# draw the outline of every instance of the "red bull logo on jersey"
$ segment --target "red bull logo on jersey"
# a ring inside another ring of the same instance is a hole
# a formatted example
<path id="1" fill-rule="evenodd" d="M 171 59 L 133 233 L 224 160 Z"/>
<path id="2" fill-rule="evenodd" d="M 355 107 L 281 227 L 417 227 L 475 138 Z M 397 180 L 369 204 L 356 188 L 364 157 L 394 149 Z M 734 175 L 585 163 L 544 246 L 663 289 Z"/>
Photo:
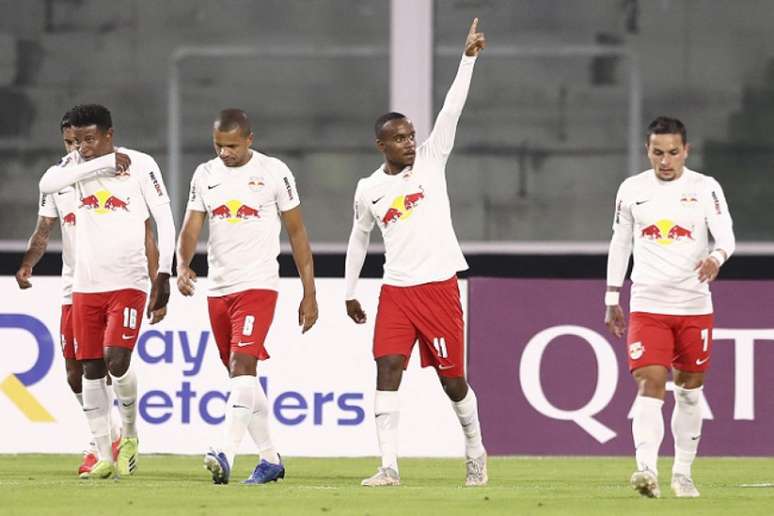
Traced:
<path id="1" fill-rule="evenodd" d="M 394 199 L 390 206 L 390 207 L 382 218 L 382 224 L 386 227 L 395 222 L 409 218 L 412 214 L 414 209 L 418 206 L 425 197 L 423 191 L 399 196 Z"/>
<path id="2" fill-rule="evenodd" d="M 260 219 L 259 208 L 254 208 L 245 204 L 238 200 L 231 200 L 223 204 L 216 207 L 211 210 L 211 218 L 226 220 L 229 224 L 237 223 L 250 218 Z"/>
<path id="3" fill-rule="evenodd" d="M 688 229 L 675 223 L 668 219 L 662 219 L 653 224 L 644 227 L 641 231 L 640 237 L 645 239 L 652 240 L 661 245 L 669 245 L 675 242 L 687 240 L 694 240 L 692 233 L 692 229 Z"/>
<path id="4" fill-rule="evenodd" d="M 90 195 L 81 198 L 79 208 L 84 208 L 93 211 L 98 214 L 104 214 L 117 211 L 118 210 L 129 211 L 129 198 L 124 200 L 117 196 L 106 190 L 101 190 Z"/>
<path id="5" fill-rule="evenodd" d="M 70 212 L 65 215 L 62 220 L 64 225 L 74 226 L 76 222 L 76 217 L 74 212 Z"/>

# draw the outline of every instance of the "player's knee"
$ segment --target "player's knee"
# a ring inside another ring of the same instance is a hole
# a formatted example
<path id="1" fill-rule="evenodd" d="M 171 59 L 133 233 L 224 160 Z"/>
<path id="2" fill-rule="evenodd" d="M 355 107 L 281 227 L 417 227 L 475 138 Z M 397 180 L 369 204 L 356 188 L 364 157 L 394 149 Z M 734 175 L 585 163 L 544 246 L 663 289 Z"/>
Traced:
<path id="1" fill-rule="evenodd" d="M 120 377 L 125 375 L 129 368 L 130 364 L 130 355 L 122 353 L 109 353 L 106 357 L 105 361 L 106 361 L 107 368 L 110 374 L 115 377 Z"/>
<path id="2" fill-rule="evenodd" d="M 465 398 L 468 391 L 468 385 L 464 377 L 455 377 L 451 378 L 445 377 L 440 377 L 441 383 L 448 397 L 454 402 L 458 402 Z"/>
<path id="3" fill-rule="evenodd" d="M 75 393 L 82 393 L 82 373 L 79 369 L 76 373 L 76 371 L 67 370 L 67 382 L 71 389 Z"/>

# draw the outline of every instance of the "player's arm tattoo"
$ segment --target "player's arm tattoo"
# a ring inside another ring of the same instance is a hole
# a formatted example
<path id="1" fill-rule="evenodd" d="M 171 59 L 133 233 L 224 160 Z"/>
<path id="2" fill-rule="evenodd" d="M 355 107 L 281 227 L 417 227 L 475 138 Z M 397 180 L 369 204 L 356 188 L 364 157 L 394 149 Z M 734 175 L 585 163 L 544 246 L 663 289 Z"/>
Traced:
<path id="1" fill-rule="evenodd" d="M 34 232 L 29 240 L 27 250 L 22 260 L 22 265 L 26 265 L 30 267 L 34 267 L 45 253 L 47 246 L 50 234 L 57 220 L 56 218 L 39 216 L 37 224 Z"/>

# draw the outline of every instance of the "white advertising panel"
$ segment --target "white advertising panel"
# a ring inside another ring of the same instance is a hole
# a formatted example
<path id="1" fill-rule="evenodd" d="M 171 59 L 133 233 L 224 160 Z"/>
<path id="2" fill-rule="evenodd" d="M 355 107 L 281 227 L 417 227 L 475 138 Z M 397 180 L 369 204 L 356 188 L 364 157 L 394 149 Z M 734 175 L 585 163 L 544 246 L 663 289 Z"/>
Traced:
<path id="1" fill-rule="evenodd" d="M 343 279 L 317 279 L 317 290 L 320 318 L 313 330 L 302 336 L 296 318 L 302 288 L 298 279 L 282 279 L 275 318 L 266 345 L 272 358 L 259 364 L 259 377 L 267 392 L 271 408 L 271 434 L 280 453 L 292 456 L 358 456 L 379 455 L 373 420 L 375 366 L 370 349 L 380 280 L 360 280 L 359 297 L 368 315 L 368 324 L 356 325 L 346 316 L 343 299 Z M 173 288 L 167 319 L 151 327 L 145 320 L 132 360 L 139 379 L 138 424 L 141 452 L 199 453 L 220 442 L 225 401 L 228 389 L 227 372 L 220 361 L 208 321 L 205 279 L 199 279 L 197 295 L 185 299 Z M 4 349 L 0 363 L 0 453 L 19 452 L 77 453 L 87 446 L 90 436 L 84 416 L 67 383 L 59 342 L 60 279 L 45 277 L 33 278 L 33 289 L 20 291 L 12 277 L 1 277 L 0 282 L 0 341 Z M 464 452 L 463 434 L 433 368 L 421 369 L 416 349 L 401 386 L 400 455 L 405 456 L 462 456 Z M 467 287 L 461 280 L 462 306 L 467 309 Z M 246 434 L 243 451 L 256 452 Z"/>

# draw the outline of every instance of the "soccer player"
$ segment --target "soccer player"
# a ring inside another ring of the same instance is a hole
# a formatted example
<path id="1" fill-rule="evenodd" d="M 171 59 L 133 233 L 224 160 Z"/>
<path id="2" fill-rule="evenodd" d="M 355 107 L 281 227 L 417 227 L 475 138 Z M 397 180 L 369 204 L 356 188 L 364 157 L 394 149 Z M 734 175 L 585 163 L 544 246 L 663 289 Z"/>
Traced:
<path id="1" fill-rule="evenodd" d="M 484 34 L 477 32 L 477 17 L 470 28 L 459 68 L 429 138 L 416 148 L 414 126 L 402 113 L 388 113 L 378 118 L 375 125 L 376 145 L 386 160 L 375 172 L 359 181 L 355 193 L 353 226 L 347 250 L 345 270 L 347 314 L 358 324 L 366 322 L 366 315 L 356 297 L 356 285 L 367 251 L 371 231 L 376 223 L 382 232 L 385 247 L 384 284 L 381 290 L 375 325 L 373 351 L 377 367 L 375 414 L 378 440 L 382 456 L 382 465 L 373 476 L 362 481 L 363 486 L 400 485 L 397 456 L 399 407 L 398 389 L 415 341 L 419 340 L 422 365 L 434 367 L 458 417 L 465 436 L 467 475 L 465 484 L 470 487 L 487 484 L 487 459 L 482 440 L 475 394 L 465 379 L 464 324 L 456 272 L 468 269 L 452 226 L 445 174 L 445 166 L 452 150 L 458 121 L 466 99 L 476 58 L 486 44 Z"/>
<path id="2" fill-rule="evenodd" d="M 618 189 L 608 261 L 605 323 L 613 335 L 620 338 L 626 329 L 625 317 L 619 303 L 619 292 L 624 280 L 632 248 L 634 260 L 627 345 L 629 367 L 639 390 L 634 405 L 632 428 L 637 468 L 631 478 L 631 485 L 644 497 L 659 497 L 657 458 L 664 431 L 662 408 L 668 374 L 672 370 L 675 406 L 670 423 L 676 448 L 671 485 L 677 497 L 698 497 L 699 493 L 692 480 L 691 469 L 701 436 L 702 418 L 700 398 L 712 350 L 713 306 L 708 283 L 715 279 L 721 266 L 733 253 L 735 245 L 731 219 L 721 186 L 712 178 L 684 167 L 690 149 L 684 124 L 675 118 L 659 117 L 647 129 L 646 149 L 652 168 L 625 180 Z M 714 249 L 709 243 L 709 233 L 714 238 Z"/>
<path id="3" fill-rule="evenodd" d="M 90 472 L 81 474 L 81 478 L 110 478 L 116 469 L 110 450 L 109 425 L 109 399 L 105 376 L 110 373 L 122 420 L 122 436 L 117 465 L 118 474 L 133 474 L 137 465 L 138 442 L 136 425 L 137 407 L 137 380 L 134 370 L 130 368 L 132 350 L 139 334 L 149 277 L 145 248 L 145 221 L 150 213 L 157 224 L 159 256 L 158 272 L 152 283 L 148 314 L 166 306 L 169 295 L 169 280 L 174 247 L 174 224 L 168 198 L 158 166 L 151 156 L 134 150 L 114 147 L 111 113 L 102 105 L 90 104 L 75 107 L 67 114 L 74 132 L 75 151 L 65 156 L 59 164 L 50 168 L 41 178 L 40 189 L 43 194 L 52 194 L 72 185 L 77 199 L 76 250 L 72 310 L 76 356 L 83 366 L 83 406 L 97 448 L 99 460 Z"/>
<path id="4" fill-rule="evenodd" d="M 279 236 L 282 222 L 286 227 L 295 263 L 303 285 L 303 296 L 298 311 L 298 320 L 304 333 L 313 326 L 318 317 L 312 257 L 293 174 L 282 161 L 251 149 L 254 137 L 247 113 L 237 109 L 227 109 L 220 112 L 214 123 L 212 136 L 216 157 L 198 166 L 192 178 L 188 206 L 178 245 L 178 288 L 183 295 L 191 296 L 194 292 L 196 276 L 190 265 L 205 217 L 209 215 L 209 237 L 208 244 L 209 286 L 208 309 L 214 337 L 223 363 L 230 372 L 229 388 L 230 392 L 226 407 L 223 442 L 221 448 L 210 448 L 203 460 L 215 484 L 228 484 L 233 469 L 235 456 L 245 432 L 249 432 L 260 454 L 260 460 L 245 484 L 260 484 L 284 478 L 285 468 L 270 438 L 268 425 L 270 409 L 266 395 L 256 379 L 257 361 L 270 358 L 264 343 L 274 314 L 279 284 L 279 266 L 277 260 L 280 250 Z"/>
<path id="5" fill-rule="evenodd" d="M 36 227 L 29 241 L 28 246 L 19 269 L 16 274 L 17 283 L 21 289 L 32 288 L 30 280 L 33 269 L 46 251 L 50 234 L 58 218 L 60 223 L 63 244 L 62 257 L 62 277 L 63 293 L 60 323 L 60 337 L 68 384 L 78 400 L 79 405 L 83 406 L 82 387 L 82 366 L 76 359 L 75 355 L 72 322 L 72 289 L 75 239 L 76 203 L 74 188 L 66 188 L 55 195 L 40 195 L 39 214 Z M 158 253 L 150 221 L 146 219 L 145 238 L 146 255 L 150 277 L 155 277 L 158 261 Z M 75 150 L 74 131 L 66 113 L 60 123 L 60 130 L 67 155 Z M 90 471 L 97 460 L 95 444 L 91 442 L 78 469 L 79 474 Z M 119 419 L 111 414 L 110 432 L 114 459 L 117 458 L 120 435 L 120 430 L 117 423 Z M 154 322 L 163 318 L 163 313 L 154 314 Z M 91 166 L 88 161 L 83 166 Z M 112 406 L 112 396 L 109 404 Z"/>

